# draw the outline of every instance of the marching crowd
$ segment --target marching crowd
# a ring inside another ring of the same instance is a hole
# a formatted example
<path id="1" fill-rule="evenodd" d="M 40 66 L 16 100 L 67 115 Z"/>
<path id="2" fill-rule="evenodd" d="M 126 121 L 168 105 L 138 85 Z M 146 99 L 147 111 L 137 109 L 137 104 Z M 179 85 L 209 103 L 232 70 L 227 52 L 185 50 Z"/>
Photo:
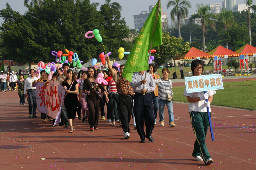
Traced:
<path id="1" fill-rule="evenodd" d="M 36 82 L 45 82 L 45 87 L 51 81 L 57 81 L 65 90 L 64 101 L 60 108 L 60 112 L 56 118 L 49 118 L 46 113 L 41 113 L 41 119 L 49 119 L 53 121 L 53 126 L 61 126 L 70 127 L 70 133 L 74 133 L 73 121 L 76 117 L 83 122 L 88 121 L 90 127 L 90 131 L 98 130 L 98 119 L 106 120 L 114 126 L 118 123 L 122 128 L 125 140 L 130 138 L 130 128 L 129 124 L 131 119 L 134 118 L 134 127 L 137 131 L 140 137 L 140 143 L 145 143 L 145 138 L 153 142 L 152 132 L 157 121 L 157 116 L 159 112 L 159 118 L 160 126 L 165 126 L 164 111 L 165 105 L 167 106 L 169 118 L 168 125 L 175 128 L 173 109 L 173 97 L 172 82 L 169 78 L 170 71 L 166 68 L 162 68 L 162 79 L 156 72 L 156 67 L 150 63 L 148 71 L 141 71 L 133 74 L 131 83 L 122 76 L 125 65 L 121 65 L 120 68 L 111 65 L 110 59 L 106 55 L 106 59 L 108 66 L 108 70 L 97 70 L 93 67 L 83 70 L 78 73 L 74 72 L 65 62 L 62 67 L 57 70 L 52 76 L 52 80 L 48 80 L 48 74 L 42 69 L 40 78 L 35 77 L 35 70 L 31 69 L 29 78 L 24 79 L 22 74 L 17 82 L 20 99 L 20 104 L 24 104 L 27 96 L 29 108 L 29 118 L 36 118 Z M 203 100 L 207 99 L 211 102 L 216 91 L 208 91 L 208 93 L 196 93 L 188 94 L 185 89 L 184 96 L 188 98 L 189 106 L 189 112 L 192 120 L 192 126 L 197 137 L 192 155 L 197 161 L 204 161 L 206 165 L 213 162 L 206 147 L 205 140 L 206 133 L 209 125 L 206 119 L 207 115 L 207 106 L 211 106 Z M 190 66 L 194 76 L 200 76 L 203 70 L 203 63 L 199 60 L 194 60 Z M 104 79 L 108 82 L 107 85 L 95 81 L 98 74 L 104 74 Z M 105 114 L 105 105 L 107 105 L 107 114 Z"/>

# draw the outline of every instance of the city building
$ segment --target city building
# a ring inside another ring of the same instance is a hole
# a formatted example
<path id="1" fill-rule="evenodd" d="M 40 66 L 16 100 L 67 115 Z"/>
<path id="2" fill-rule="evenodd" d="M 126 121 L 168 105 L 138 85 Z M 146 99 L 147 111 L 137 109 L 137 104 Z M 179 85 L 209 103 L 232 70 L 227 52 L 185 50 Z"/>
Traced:
<path id="1" fill-rule="evenodd" d="M 234 11 L 234 7 L 236 6 L 236 0 L 223 0 L 222 4 L 222 8 L 228 10 Z"/>
<path id="2" fill-rule="evenodd" d="M 234 8 L 233 12 L 234 11 L 235 12 L 240 12 L 241 13 L 243 11 L 248 10 L 248 6 L 245 4 L 237 4 Z M 252 13 L 252 10 L 251 11 Z"/>
<path id="3" fill-rule="evenodd" d="M 154 6 L 152 5 L 150 6 L 149 7 L 149 12 L 145 11 L 143 11 L 138 15 L 134 15 L 134 22 L 135 28 L 136 30 L 140 30 L 144 25 L 144 24 L 148 17 L 151 11 L 153 10 Z M 168 14 L 164 12 L 162 12 L 161 15 L 162 27 L 163 31 L 166 31 L 168 28 Z"/>
<path id="4" fill-rule="evenodd" d="M 222 5 L 219 3 L 215 3 L 217 4 L 210 4 L 211 13 L 215 14 L 219 14 L 220 13 L 222 9 Z"/>

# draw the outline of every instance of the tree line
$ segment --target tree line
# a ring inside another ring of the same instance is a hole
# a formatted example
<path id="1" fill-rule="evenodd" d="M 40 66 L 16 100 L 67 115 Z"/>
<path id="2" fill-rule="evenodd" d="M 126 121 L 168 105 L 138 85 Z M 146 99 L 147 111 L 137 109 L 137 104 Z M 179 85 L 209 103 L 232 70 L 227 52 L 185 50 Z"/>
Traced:
<path id="1" fill-rule="evenodd" d="M 237 50 L 244 45 L 248 44 L 252 45 L 256 45 L 256 26 L 255 28 L 256 20 L 256 7 L 253 3 L 253 0 L 245 0 L 245 2 L 248 7 L 248 9 L 240 13 L 238 12 L 234 12 L 223 9 L 220 14 L 215 14 L 211 13 L 210 5 L 197 4 L 197 12 L 190 17 L 189 20 L 190 22 L 186 25 L 181 25 L 182 21 L 188 17 L 188 9 L 192 7 L 188 0 L 172 0 L 168 1 L 167 8 L 173 7 L 170 14 L 172 19 L 176 24 L 177 26 L 170 29 L 169 31 L 171 35 L 181 37 L 186 41 L 191 41 L 191 46 L 201 49 L 207 52 L 212 50 L 218 46 L 218 45 L 222 45 L 232 50 Z M 194 24 L 191 22 L 197 18 L 201 20 L 201 25 Z"/>

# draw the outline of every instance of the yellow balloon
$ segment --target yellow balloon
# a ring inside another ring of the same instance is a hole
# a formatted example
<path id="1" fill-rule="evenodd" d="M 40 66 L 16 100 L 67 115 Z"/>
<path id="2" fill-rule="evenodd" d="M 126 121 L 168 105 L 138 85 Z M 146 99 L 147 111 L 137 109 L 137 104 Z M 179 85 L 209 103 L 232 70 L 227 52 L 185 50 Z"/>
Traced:
<path id="1" fill-rule="evenodd" d="M 123 47 L 120 47 L 118 51 L 118 53 L 124 53 L 124 51 L 125 51 Z"/>
<path id="2" fill-rule="evenodd" d="M 121 60 L 124 56 L 124 54 L 122 53 L 119 54 L 119 59 Z"/>

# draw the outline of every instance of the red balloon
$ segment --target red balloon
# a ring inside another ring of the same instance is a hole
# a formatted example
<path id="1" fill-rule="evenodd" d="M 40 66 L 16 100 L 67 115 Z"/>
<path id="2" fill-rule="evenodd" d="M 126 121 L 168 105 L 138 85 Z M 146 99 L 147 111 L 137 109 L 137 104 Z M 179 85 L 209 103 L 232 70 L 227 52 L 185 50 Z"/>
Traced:
<path id="1" fill-rule="evenodd" d="M 100 54 L 99 57 L 100 58 L 103 65 L 105 65 L 105 57 L 104 52 Z"/>
<path id="2" fill-rule="evenodd" d="M 74 54 L 71 50 L 68 55 L 68 60 L 71 64 L 72 60 L 72 57 Z"/>
<path id="3" fill-rule="evenodd" d="M 156 50 L 154 49 L 153 48 L 150 52 L 151 54 L 156 53 Z"/>
<path id="4" fill-rule="evenodd" d="M 58 51 L 57 53 L 57 57 L 61 57 L 63 53 L 62 51 Z"/>

